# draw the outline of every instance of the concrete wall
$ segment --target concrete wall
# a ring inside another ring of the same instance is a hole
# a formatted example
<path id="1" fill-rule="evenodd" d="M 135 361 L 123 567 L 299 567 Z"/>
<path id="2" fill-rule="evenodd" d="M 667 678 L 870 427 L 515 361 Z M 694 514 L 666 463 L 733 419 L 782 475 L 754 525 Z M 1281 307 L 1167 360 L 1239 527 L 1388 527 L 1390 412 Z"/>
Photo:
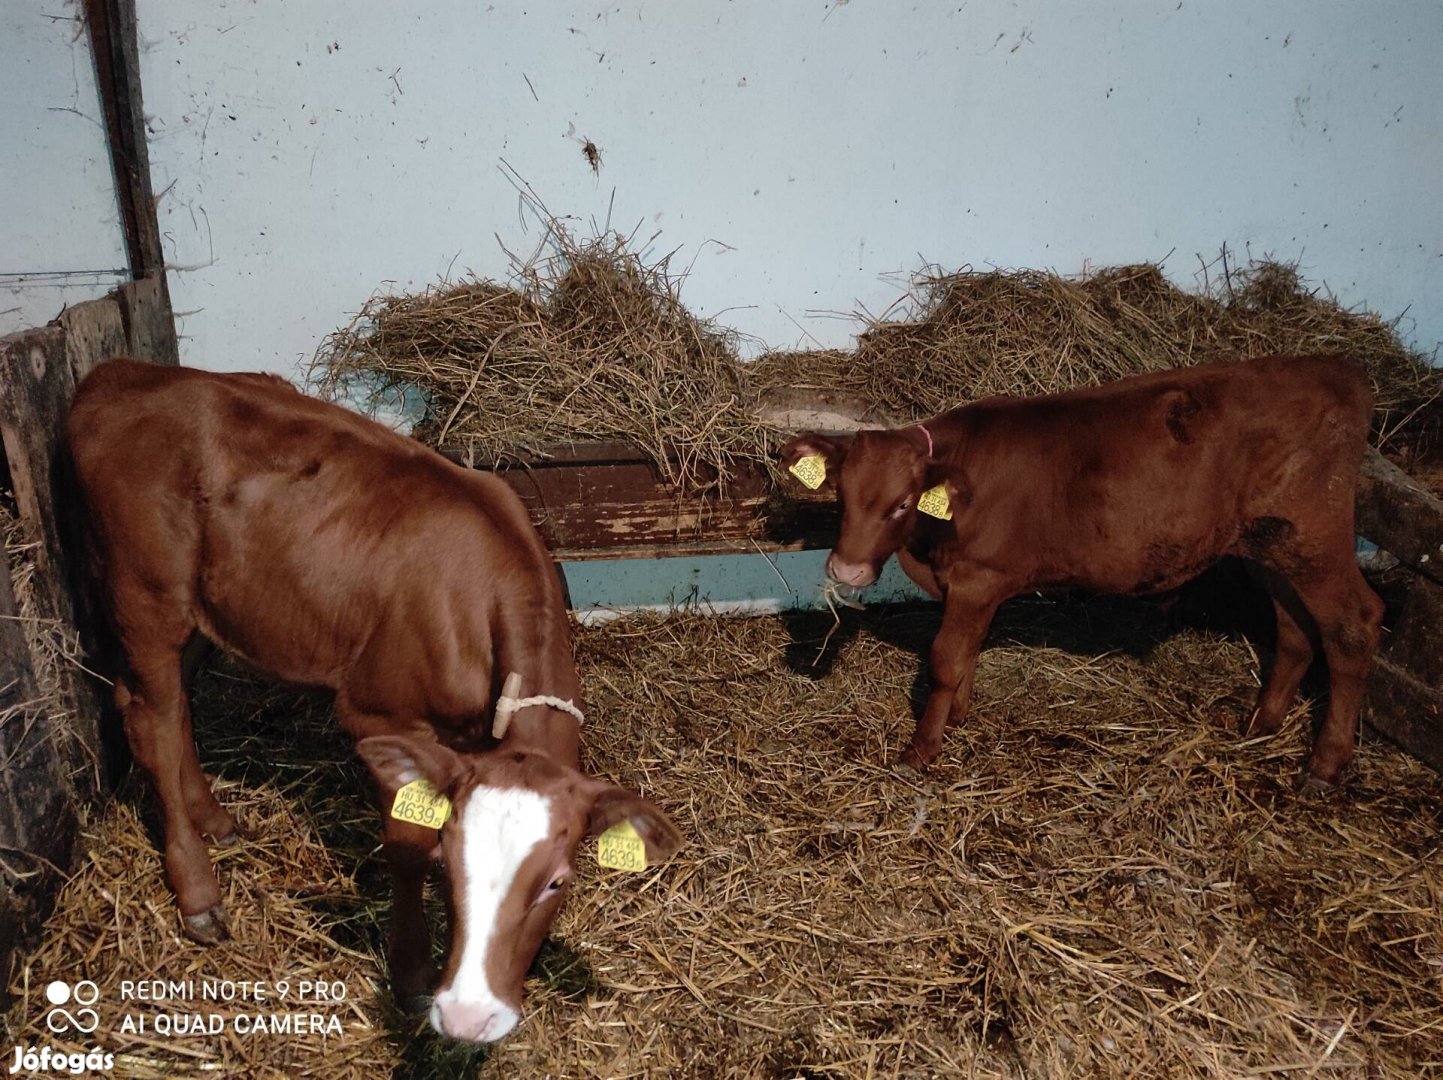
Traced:
<path id="1" fill-rule="evenodd" d="M 50 321 L 65 305 L 96 298 L 129 278 L 128 266 L 100 104 L 86 36 L 71 6 L 55 0 L 8 0 L 0 6 L 0 153 L 0 336 Z"/>
<path id="2" fill-rule="evenodd" d="M 171 276 L 185 362 L 216 368 L 269 368 L 289 373 L 376 288 L 417 289 L 448 273 L 503 274 L 501 242 L 525 252 L 537 241 L 503 161 L 582 233 L 607 222 L 692 269 L 683 295 L 688 305 L 771 346 L 848 344 L 856 324 L 825 313 L 885 309 L 921 262 L 1057 268 L 1157 259 L 1183 284 L 1226 243 L 1236 253 L 1300 260 L 1308 278 L 1392 318 L 1406 311 L 1405 334 L 1428 352 L 1443 339 L 1443 4 L 1398 0 L 1218 0 L 1195 2 L 988 0 L 946 4 L 748 0 L 494 3 L 442 0 L 422 5 L 138 0 L 155 190 L 174 186 L 159 208 L 170 255 L 189 270 Z M 587 139 L 601 150 L 595 173 L 582 154 Z"/>

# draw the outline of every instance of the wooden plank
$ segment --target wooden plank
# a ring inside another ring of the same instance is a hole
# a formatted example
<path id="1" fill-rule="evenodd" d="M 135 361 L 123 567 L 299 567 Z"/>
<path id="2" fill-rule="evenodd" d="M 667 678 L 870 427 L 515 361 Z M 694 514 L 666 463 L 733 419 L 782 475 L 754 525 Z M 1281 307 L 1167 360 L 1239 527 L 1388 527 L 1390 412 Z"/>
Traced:
<path id="1" fill-rule="evenodd" d="M 57 319 L 66 332 L 67 355 L 73 382 L 77 384 L 102 360 L 130 352 L 124 321 L 116 291 L 103 298 L 79 304 L 66 309 Z"/>
<path id="2" fill-rule="evenodd" d="M 682 495 L 662 480 L 642 452 L 620 443 L 558 445 L 501 465 L 494 471 L 518 493 L 552 553 L 559 560 L 670 556 L 790 550 L 830 545 L 838 513 L 830 496 L 795 498 L 774 491 L 764 466 L 758 463 L 739 462 L 721 496 Z M 464 460 L 464 453 L 444 451 L 452 460 Z"/>
<path id="3" fill-rule="evenodd" d="M 1376 660 L 1369 678 L 1369 689 L 1362 713 L 1363 720 L 1409 752 L 1435 769 L 1443 771 L 1443 691 L 1426 685 L 1404 669 L 1381 657 Z"/>
<path id="4" fill-rule="evenodd" d="M 1443 584 L 1443 502 L 1374 450 L 1370 449 L 1365 456 L 1356 505 L 1357 528 L 1359 533 L 1433 581 Z"/>
<path id="5" fill-rule="evenodd" d="M 64 618 L 69 623 L 71 613 L 63 585 L 62 543 L 54 510 L 53 491 L 55 455 L 74 385 L 66 352 L 65 328 L 55 325 L 0 338 L 0 432 L 19 516 L 33 537 L 42 542 L 36 554 L 37 597 L 44 606 L 46 617 Z"/>
<path id="6" fill-rule="evenodd" d="M 36 691 L 29 648 L 19 618 L 19 611 L 13 591 L 11 570 L 7 559 L 2 562 L 0 577 L 0 716 L 34 698 Z"/>
<path id="7" fill-rule="evenodd" d="M 66 416 L 74 387 L 63 326 L 54 325 L 0 339 L 0 439 L 19 518 L 28 535 L 39 542 L 34 552 L 35 616 L 72 628 L 81 625 L 70 589 L 70 572 L 58 501 L 69 507 L 71 498 L 57 493 L 57 472 Z M 101 702 L 96 692 L 70 666 L 61 666 L 61 693 L 74 725 L 73 760 L 66 764 L 67 776 L 95 776 L 89 764 L 100 759 Z"/>
<path id="8" fill-rule="evenodd" d="M 86 24 L 89 34 L 129 258 L 133 277 L 140 279 L 163 275 L 164 258 L 151 184 L 138 58 L 135 0 L 85 0 Z"/>
<path id="9" fill-rule="evenodd" d="M 178 364 L 178 346 L 165 272 L 165 259 L 151 181 L 138 55 L 137 21 L 134 0 L 85 0 L 86 24 L 90 39 L 131 272 L 135 280 L 114 293 L 121 307 L 128 353 L 159 363 Z"/>
<path id="10" fill-rule="evenodd" d="M 47 913 L 62 877 L 52 868 L 69 866 L 78 823 L 67 785 L 60 781 L 53 734 L 40 707 L 30 648 L 20 621 L 8 559 L 0 559 L 0 774 L 5 778 L 0 787 L 0 930 L 0 987 L 10 983 L 6 960 L 27 931 L 38 925 Z"/>
<path id="11" fill-rule="evenodd" d="M 119 304 L 125 328 L 127 351 L 135 357 L 153 362 L 173 365 L 179 363 L 178 346 L 170 303 L 163 276 L 158 276 L 134 281 L 121 286 L 113 292 Z"/>
<path id="12" fill-rule="evenodd" d="M 723 498 L 681 497 L 660 479 L 644 454 L 623 442 L 555 444 L 498 464 L 493 469 L 519 493 L 557 558 L 580 559 L 754 550 L 753 543 L 768 551 L 828 548 L 835 539 L 839 515 L 831 494 L 774 489 L 762 463 L 737 462 Z M 1368 451 L 1355 509 L 1361 534 L 1435 580 L 1443 583 L 1443 502 L 1374 451 Z M 465 452 L 449 448 L 441 452 L 451 459 L 466 464 Z"/>
<path id="13" fill-rule="evenodd" d="M 1388 660 L 1428 686 L 1443 690 L 1443 587 L 1420 575 L 1412 582 L 1399 608 L 1391 634 L 1386 642 L 1384 654 Z"/>

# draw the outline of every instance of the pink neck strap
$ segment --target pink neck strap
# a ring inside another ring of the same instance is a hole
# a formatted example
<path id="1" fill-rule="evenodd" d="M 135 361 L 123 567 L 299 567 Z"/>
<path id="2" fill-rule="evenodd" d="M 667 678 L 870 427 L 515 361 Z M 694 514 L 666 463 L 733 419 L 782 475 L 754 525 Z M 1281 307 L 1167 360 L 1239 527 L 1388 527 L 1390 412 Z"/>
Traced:
<path id="1" fill-rule="evenodd" d="M 928 458 L 934 457 L 934 446 L 933 439 L 929 431 L 923 424 L 920 423 L 915 425 L 926 437 L 928 449 Z"/>

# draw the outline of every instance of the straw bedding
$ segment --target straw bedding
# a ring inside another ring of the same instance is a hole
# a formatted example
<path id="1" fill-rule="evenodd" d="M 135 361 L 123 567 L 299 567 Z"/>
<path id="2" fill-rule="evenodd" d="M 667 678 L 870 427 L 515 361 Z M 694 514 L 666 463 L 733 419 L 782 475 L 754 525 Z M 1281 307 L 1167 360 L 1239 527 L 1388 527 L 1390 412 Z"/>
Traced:
<path id="1" fill-rule="evenodd" d="M 1438 833 L 1443 780 L 1370 738 L 1338 795 L 1303 800 L 1290 787 L 1307 744 L 1305 706 L 1274 739 L 1241 740 L 1235 726 L 1256 686 L 1257 657 L 1245 639 L 1173 609 L 1132 601 L 1023 598 L 1004 606 L 981 659 L 977 705 L 927 780 L 906 780 L 885 767 L 910 735 L 923 649 L 938 625 L 935 607 L 847 613 L 836 634 L 826 613 L 732 621 L 686 614 L 578 630 L 578 660 L 590 708 L 586 745 L 590 771 L 639 788 L 666 807 L 690 842 L 671 863 L 638 876 L 598 869 L 585 846 L 576 890 L 533 972 L 526 1021 L 493 1051 L 447 1044 L 389 1008 L 381 959 L 388 892 L 362 776 L 322 699 L 256 684 L 223 665 L 202 676 L 195 723 L 223 799 L 255 835 L 217 858 L 237 939 L 209 951 L 182 941 L 135 783 L 93 828 L 90 858 L 65 890 L 45 942 L 18 977 L 17 1041 L 42 1041 L 40 987 L 58 974 L 97 980 L 113 1031 L 119 978 L 325 978 L 346 983 L 340 1036 L 106 1040 L 121 1051 L 116 1075 L 398 1076 L 814 1077 L 1327 1075 L 1411 1078 L 1443 1071 L 1443 864 Z"/>

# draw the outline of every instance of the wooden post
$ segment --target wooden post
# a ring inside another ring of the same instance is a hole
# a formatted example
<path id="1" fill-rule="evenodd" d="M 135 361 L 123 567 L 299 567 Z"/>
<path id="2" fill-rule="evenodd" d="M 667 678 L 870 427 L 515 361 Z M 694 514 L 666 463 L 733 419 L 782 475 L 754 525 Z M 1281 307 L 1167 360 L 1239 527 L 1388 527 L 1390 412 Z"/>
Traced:
<path id="1" fill-rule="evenodd" d="M 132 275 L 138 288 L 122 296 L 122 312 L 131 350 L 158 363 L 178 363 L 178 346 L 165 272 L 165 261 L 150 174 L 139 70 L 135 0 L 85 0 L 86 21 L 104 114 L 112 164 Z M 135 326 L 145 330 L 141 338 L 131 331 Z"/>
<path id="2" fill-rule="evenodd" d="M 39 703 L 29 648 L 20 623 L 7 559 L 0 572 L 0 761 L 4 762 L 5 783 L 0 785 L 0 915 L 0 999 L 10 983 L 10 958 L 15 945 L 45 914 L 71 856 L 78 831 L 78 809 L 66 784 L 51 729 Z"/>
<path id="3" fill-rule="evenodd" d="M 1390 631 L 1369 678 L 1362 718 L 1413 754 L 1443 772 L 1443 502 L 1373 450 L 1366 455 L 1356 506 L 1358 531 L 1409 568 L 1414 574 L 1406 596 L 1391 620 Z"/>
<path id="4" fill-rule="evenodd" d="M 18 516 L 29 538 L 37 543 L 34 554 L 36 617 L 56 623 L 64 634 L 79 625 L 61 516 L 69 507 L 59 471 L 65 419 L 74 387 L 64 327 L 54 325 L 0 339 L 0 438 Z M 65 774 L 74 797 L 87 802 L 98 792 L 101 750 L 99 701 L 80 670 L 70 665 L 61 665 L 61 696 L 72 721 L 67 726 Z"/>

